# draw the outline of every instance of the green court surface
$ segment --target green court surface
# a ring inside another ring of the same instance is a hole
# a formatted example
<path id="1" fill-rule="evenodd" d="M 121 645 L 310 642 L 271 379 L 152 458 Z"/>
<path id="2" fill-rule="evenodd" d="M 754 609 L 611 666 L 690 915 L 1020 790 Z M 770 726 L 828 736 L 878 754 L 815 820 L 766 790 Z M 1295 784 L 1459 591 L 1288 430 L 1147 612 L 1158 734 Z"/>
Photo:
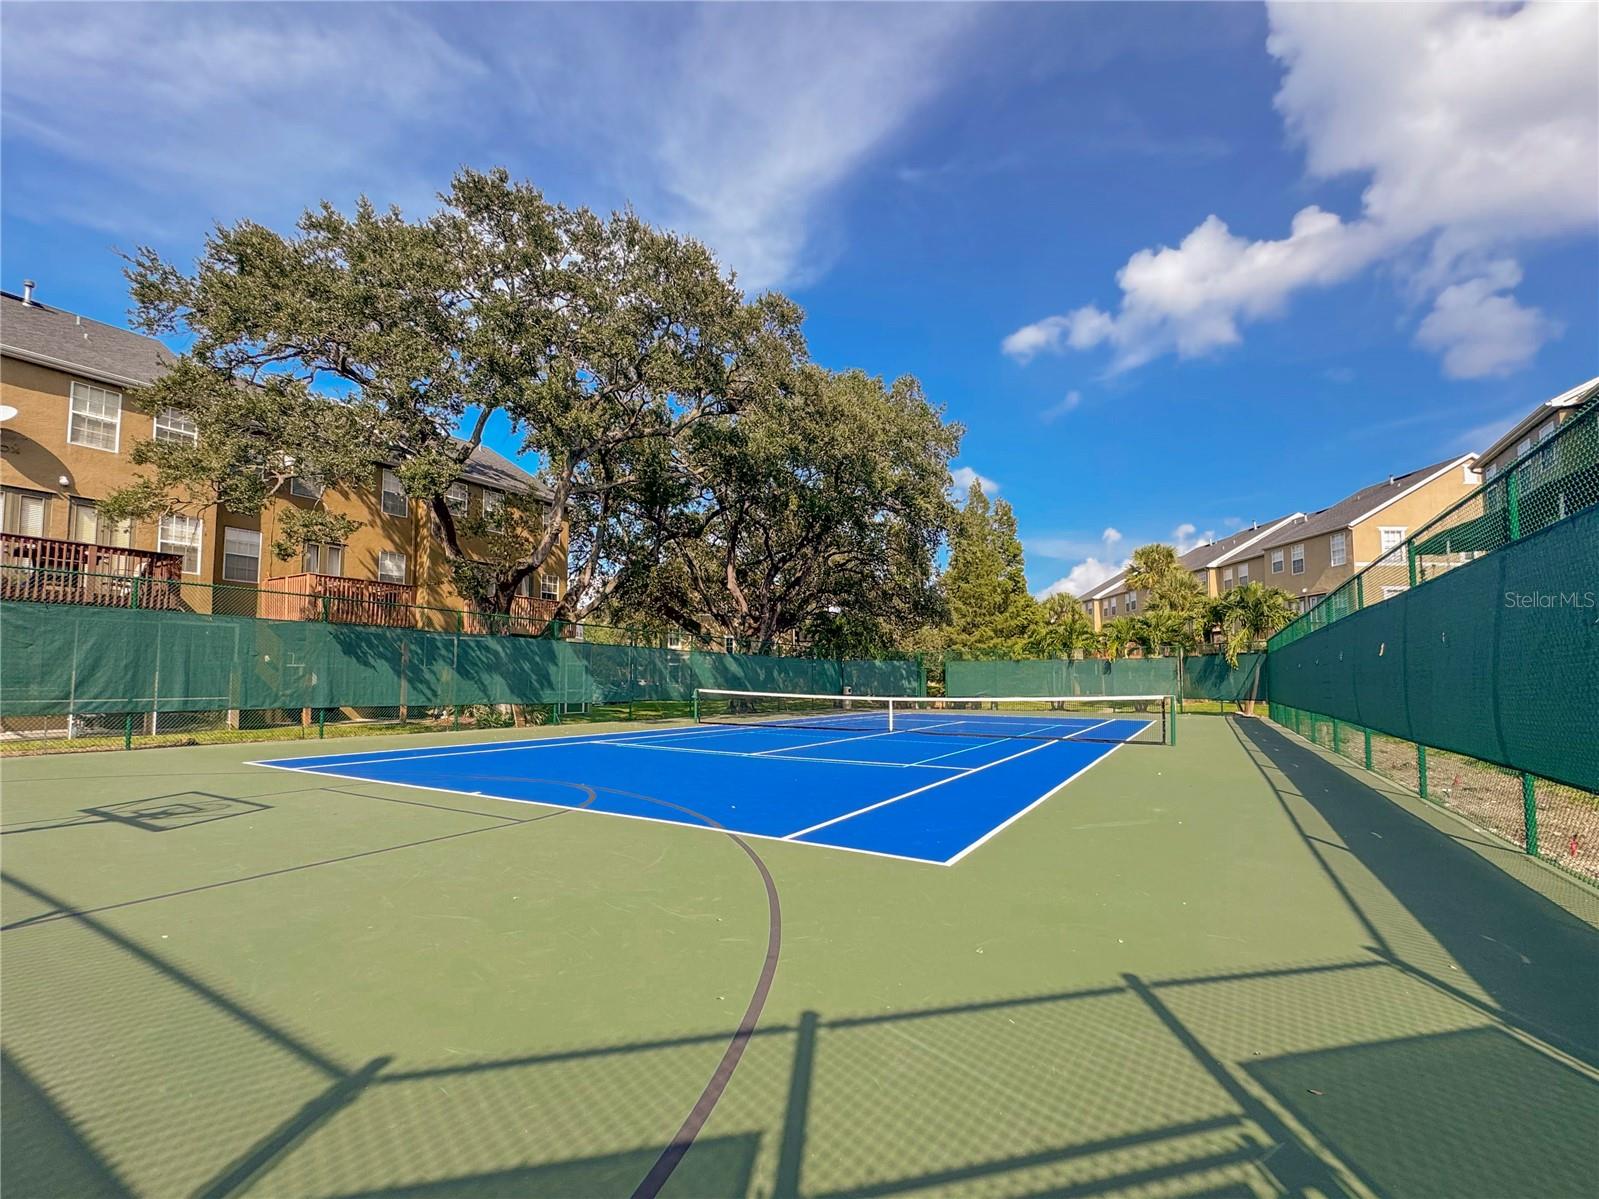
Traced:
<path id="1" fill-rule="evenodd" d="M 1599 898 L 1591 889 L 1258 719 L 1186 717 L 1177 746 L 1125 747 L 951 867 L 479 797 L 267 770 L 248 762 L 307 753 L 304 743 L 206 746 L 6 760 L 3 829 L 4 1190 L 7 1196 L 740 1196 L 860 1199 L 882 1196 L 1572 1196 L 1591 1193 L 1599 1112 Z M 528 731 L 404 738 L 407 747 L 528 736 Z M 337 753 L 396 747 L 392 738 L 340 739 Z"/>

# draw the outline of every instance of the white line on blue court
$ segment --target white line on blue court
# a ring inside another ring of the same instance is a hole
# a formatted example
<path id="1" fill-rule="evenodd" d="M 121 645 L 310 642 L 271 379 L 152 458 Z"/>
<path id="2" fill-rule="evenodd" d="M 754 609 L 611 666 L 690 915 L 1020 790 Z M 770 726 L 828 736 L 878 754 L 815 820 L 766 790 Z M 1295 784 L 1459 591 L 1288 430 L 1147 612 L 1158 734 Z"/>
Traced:
<path id="1" fill-rule="evenodd" d="M 783 839 L 792 840 L 830 826 L 946 784 L 966 778 L 991 768 L 1038 751 L 1057 742 L 1044 740 L 1037 744 L 1019 752 L 976 767 L 966 769 L 952 776 L 874 803 L 829 819 L 787 835 Z"/>
<path id="2" fill-rule="evenodd" d="M 761 760 L 825 763 L 831 765 L 856 766 L 901 769 L 916 768 L 960 772 L 966 769 L 961 767 L 933 766 L 915 762 L 904 763 L 883 761 L 796 755 L 789 754 L 778 759 L 766 758 Z M 625 741 L 611 741 L 604 743 L 605 747 L 639 749 L 663 752 L 754 759 L 759 755 L 746 751 L 716 750 L 668 745 L 657 745 Z"/>
<path id="3" fill-rule="evenodd" d="M 761 756 L 781 753 L 786 754 L 792 751 L 825 745 L 856 741 L 893 735 L 893 730 L 888 730 L 805 743 L 794 746 L 779 746 L 764 750 L 755 751 L 749 756 Z M 763 726 L 753 726 L 759 728 Z"/>
<path id="4" fill-rule="evenodd" d="M 346 756 L 335 754 L 322 755 L 340 758 L 340 765 L 358 765 L 381 762 L 413 761 L 432 758 L 462 756 L 584 744 L 601 739 L 627 737 L 650 738 L 697 733 L 702 734 L 721 732 L 726 730 L 702 725 L 652 732 L 626 730 L 598 733 L 575 734 L 564 736 L 524 738 L 513 742 L 490 743 L 435 751 L 410 753 L 403 750 L 373 751 L 365 755 Z M 267 759 L 244 764 L 267 766 L 273 765 L 273 760 Z"/>

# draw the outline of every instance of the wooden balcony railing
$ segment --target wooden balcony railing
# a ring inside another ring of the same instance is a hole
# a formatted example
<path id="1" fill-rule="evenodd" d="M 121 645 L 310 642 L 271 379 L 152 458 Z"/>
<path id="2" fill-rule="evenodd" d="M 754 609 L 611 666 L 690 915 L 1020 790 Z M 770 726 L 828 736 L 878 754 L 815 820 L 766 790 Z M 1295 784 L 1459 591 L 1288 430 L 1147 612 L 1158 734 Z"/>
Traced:
<path id="1" fill-rule="evenodd" d="M 260 584 L 260 616 L 267 619 L 317 621 L 411 628 L 415 623 L 415 588 L 407 584 L 305 573 L 263 580 Z"/>
<path id="2" fill-rule="evenodd" d="M 181 608 L 182 557 L 178 555 L 0 532 L 0 598 L 8 600 L 161 609 Z"/>
<path id="3" fill-rule="evenodd" d="M 528 636 L 542 636 L 546 631 L 558 605 L 557 601 L 516 595 L 512 600 L 509 612 L 505 614 L 482 614 L 469 610 L 464 611 L 462 617 L 462 631 L 477 634 L 508 634 Z"/>

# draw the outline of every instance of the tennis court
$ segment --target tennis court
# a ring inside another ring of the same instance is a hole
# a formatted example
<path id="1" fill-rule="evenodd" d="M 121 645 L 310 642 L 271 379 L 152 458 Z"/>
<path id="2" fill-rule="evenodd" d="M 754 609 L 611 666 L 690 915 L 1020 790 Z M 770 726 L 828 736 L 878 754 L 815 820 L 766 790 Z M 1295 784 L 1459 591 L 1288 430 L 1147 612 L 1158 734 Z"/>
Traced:
<path id="1" fill-rule="evenodd" d="M 1127 697 L 1111 705 L 1101 700 L 1043 699 L 973 701 L 851 698 L 721 691 L 700 693 L 699 709 L 743 705 L 742 710 L 720 711 L 695 727 L 583 735 L 427 749 L 298 757 L 259 763 L 281 770 L 554 806 L 947 865 L 955 863 L 1126 742 L 1164 744 L 1169 717 L 1167 696 Z"/>

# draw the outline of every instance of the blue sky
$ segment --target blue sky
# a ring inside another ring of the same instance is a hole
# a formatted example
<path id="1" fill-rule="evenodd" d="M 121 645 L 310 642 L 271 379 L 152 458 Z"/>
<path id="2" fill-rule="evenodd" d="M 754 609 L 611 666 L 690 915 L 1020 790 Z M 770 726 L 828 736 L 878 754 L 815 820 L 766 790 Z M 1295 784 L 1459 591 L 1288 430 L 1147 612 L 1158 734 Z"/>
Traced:
<path id="1" fill-rule="evenodd" d="M 117 251 L 148 243 L 176 261 L 191 259 L 208 224 L 250 218 L 282 228 L 323 196 L 347 207 L 360 193 L 422 213 L 458 165 L 504 165 L 560 201 L 606 209 L 630 203 L 648 218 L 704 239 L 749 288 L 780 287 L 805 305 L 812 355 L 827 365 L 914 376 L 969 431 L 957 465 L 986 479 L 1016 507 L 1034 587 L 1089 584 L 1143 541 L 1224 534 L 1239 523 L 1325 505 L 1363 484 L 1485 443 L 1534 404 L 1599 372 L 1599 9 L 1585 5 L 1510 7 L 1295 5 L 505 6 L 6 5 L 2 13 L 3 286 L 37 278 L 40 299 L 110 321 L 126 317 Z"/>

